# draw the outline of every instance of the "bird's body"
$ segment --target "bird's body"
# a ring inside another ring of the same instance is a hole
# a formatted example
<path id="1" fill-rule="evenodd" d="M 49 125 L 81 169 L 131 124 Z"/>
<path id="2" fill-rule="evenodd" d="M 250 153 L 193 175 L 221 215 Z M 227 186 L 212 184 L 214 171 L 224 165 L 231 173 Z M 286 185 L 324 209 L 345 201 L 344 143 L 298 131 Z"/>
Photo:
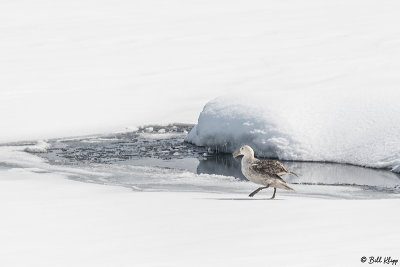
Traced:
<path id="1" fill-rule="evenodd" d="M 254 183 L 259 184 L 265 186 L 259 188 L 248 196 L 253 196 L 261 190 L 270 187 L 274 187 L 274 194 L 272 198 L 276 197 L 275 196 L 276 188 L 288 190 L 294 190 L 279 176 L 286 174 L 293 174 L 297 176 L 296 174 L 288 170 L 283 164 L 278 161 L 274 160 L 260 160 L 254 157 L 254 152 L 251 147 L 247 146 L 243 146 L 233 155 L 236 157 L 240 155 L 244 156 L 241 163 L 241 169 L 244 176 L 249 180 Z"/>

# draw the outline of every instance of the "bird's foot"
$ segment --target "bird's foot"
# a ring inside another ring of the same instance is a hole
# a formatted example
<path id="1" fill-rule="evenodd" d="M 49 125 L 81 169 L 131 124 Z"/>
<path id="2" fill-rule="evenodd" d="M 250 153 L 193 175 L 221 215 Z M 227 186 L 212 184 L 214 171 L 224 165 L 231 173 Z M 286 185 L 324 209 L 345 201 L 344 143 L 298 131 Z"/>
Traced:
<path id="1" fill-rule="evenodd" d="M 275 197 L 276 192 L 276 188 L 274 188 L 274 192 L 271 198 L 272 199 L 276 198 Z"/>

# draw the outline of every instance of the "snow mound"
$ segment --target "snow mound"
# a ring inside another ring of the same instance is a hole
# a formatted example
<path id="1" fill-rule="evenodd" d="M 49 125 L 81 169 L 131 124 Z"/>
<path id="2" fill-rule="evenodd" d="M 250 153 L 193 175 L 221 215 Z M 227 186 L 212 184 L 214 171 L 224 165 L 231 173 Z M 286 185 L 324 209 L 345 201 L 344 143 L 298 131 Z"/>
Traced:
<path id="1" fill-rule="evenodd" d="M 32 153 L 46 153 L 51 146 L 52 145 L 42 140 L 39 140 L 35 145 L 29 146 L 24 149 L 24 151 Z"/>
<path id="2" fill-rule="evenodd" d="M 237 96 L 220 97 L 206 104 L 198 119 L 198 123 L 187 136 L 186 141 L 196 145 L 209 147 L 216 151 L 231 152 L 245 144 L 252 146 L 257 156 L 277 158 L 284 160 L 317 161 L 322 161 L 353 164 L 361 166 L 379 168 L 390 168 L 396 172 L 400 172 L 400 110 L 398 102 L 399 94 L 396 90 L 384 90 L 369 92 L 364 92 L 360 90 L 328 90 L 290 90 L 286 91 L 273 91 L 249 97 Z"/>

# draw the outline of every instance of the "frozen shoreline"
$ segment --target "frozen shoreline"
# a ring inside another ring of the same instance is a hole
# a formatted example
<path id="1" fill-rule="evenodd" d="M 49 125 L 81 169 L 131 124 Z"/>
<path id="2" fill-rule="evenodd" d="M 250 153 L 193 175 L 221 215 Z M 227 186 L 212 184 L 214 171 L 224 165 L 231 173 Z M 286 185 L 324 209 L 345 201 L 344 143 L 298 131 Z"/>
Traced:
<path id="1" fill-rule="evenodd" d="M 278 195 L 278 200 L 270 201 L 263 195 L 252 200 L 241 194 L 134 192 L 125 188 L 82 183 L 64 179 L 62 175 L 51 173 L 35 173 L 33 169 L 0 169 L 0 210 L 2 217 L 0 224 L 0 266 L 7 266 L 116 266 L 241 266 L 245 265 L 262 266 L 362 266 L 359 259 L 363 256 L 388 255 L 399 259 L 400 235 L 398 231 L 399 217 L 394 215 L 400 203 L 400 199 L 380 200 L 326 200 Z"/>
<path id="2" fill-rule="evenodd" d="M 182 141 L 186 135 L 179 127 L 170 126 L 169 128 L 159 128 L 164 133 L 152 132 L 134 132 L 112 135 L 85 137 L 70 139 L 56 139 L 51 141 L 28 145 L 0 146 L 0 163 L 6 164 L 21 168 L 32 168 L 37 172 L 46 172 L 64 175 L 70 179 L 82 182 L 122 186 L 138 191 L 221 193 L 241 193 L 245 195 L 254 190 L 256 185 L 248 182 L 240 172 L 240 159 L 234 159 L 231 155 L 208 153 L 206 148 L 197 147 Z M 300 175 L 283 177 L 286 181 L 294 186 L 295 192 L 279 191 L 279 194 L 300 197 L 312 197 L 331 199 L 383 199 L 400 197 L 400 175 L 387 171 L 358 167 L 349 165 L 305 162 L 283 162 L 287 167 Z"/>

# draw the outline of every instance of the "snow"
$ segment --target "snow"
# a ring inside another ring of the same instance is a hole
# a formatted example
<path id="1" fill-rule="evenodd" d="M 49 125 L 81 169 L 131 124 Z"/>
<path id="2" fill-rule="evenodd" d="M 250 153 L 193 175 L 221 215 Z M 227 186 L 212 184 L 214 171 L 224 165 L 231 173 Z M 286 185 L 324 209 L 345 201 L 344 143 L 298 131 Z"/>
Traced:
<path id="1" fill-rule="evenodd" d="M 50 138 L 93 135 L 87 142 L 96 142 L 97 134 L 135 130 L 151 124 L 166 125 L 171 122 L 194 123 L 202 107 L 208 102 L 199 118 L 199 123 L 188 137 L 193 142 L 228 151 L 245 142 L 255 146 L 257 154 L 297 160 L 324 160 L 390 169 L 400 173 L 399 151 L 399 100 L 400 61 L 398 1 L 358 0 L 341 0 L 328 3 L 316 0 L 296 1 L 275 1 L 255 0 L 250 2 L 221 0 L 119 1 L 104 0 L 36 1 L 0 1 L 0 143 L 27 140 L 46 140 Z M 373 179 L 372 170 L 337 172 L 316 167 L 302 171 L 304 181 L 317 184 L 295 186 L 296 192 L 278 192 L 276 201 L 268 201 L 271 192 L 260 192 L 253 200 L 247 197 L 255 185 L 228 176 L 199 174 L 173 169 L 125 164 L 78 166 L 49 165 L 45 160 L 26 152 L 43 153 L 50 148 L 46 141 L 39 141 L 34 145 L 0 146 L 0 266 L 261 266 L 364 266 L 359 258 L 379 255 L 400 258 L 399 251 L 398 180 L 394 173 L 384 172 L 382 181 Z M 146 129 L 143 136 L 149 139 L 170 138 L 177 135 Z M 348 182 L 379 187 L 379 191 L 338 184 Z M 330 186 L 318 185 L 321 180 L 334 184 Z"/>
<path id="2" fill-rule="evenodd" d="M 26 147 L 25 150 L 26 152 L 39 153 L 46 153 L 51 146 L 50 144 L 42 140 L 39 140 L 36 145 Z"/>
<path id="3" fill-rule="evenodd" d="M 147 127 L 146 129 L 145 127 L 145 132 L 149 133 L 153 132 L 153 127 Z"/>
<path id="4" fill-rule="evenodd" d="M 0 170 L 0 209 L 2 216 L 0 223 L 0 266 L 7 266 L 108 266 L 112 265 L 125 266 L 241 266 L 245 265 L 262 266 L 266 264 L 274 266 L 362 266 L 360 260 L 361 256 L 388 255 L 398 259 L 400 237 L 397 230 L 400 219 L 392 213 L 398 208 L 399 200 L 388 200 L 352 201 L 311 199 L 285 196 L 276 201 L 268 201 L 261 197 L 250 200 L 241 194 L 183 193 L 153 192 L 141 193 L 122 188 L 81 183 L 67 180 L 54 173 L 37 173 L 25 169 Z"/>
<path id="5" fill-rule="evenodd" d="M 397 194 L 386 192 L 378 193 L 377 198 L 360 188 L 347 186 L 294 185 L 296 192 L 278 191 L 277 200 L 270 201 L 271 192 L 261 192 L 254 198 L 247 198 L 248 193 L 254 190 L 254 184 L 225 176 L 192 173 L 175 169 L 144 166 L 133 166 L 129 163 L 78 165 L 71 166 L 51 165 L 36 155 L 24 152 L 34 145 L 0 146 L 0 233 L 0 265 L 12 267 L 27 266 L 126 266 L 251 266 L 363 266 L 359 259 L 363 256 L 389 255 L 399 259 L 400 235 L 397 230 L 400 222 L 395 213 L 400 201 Z M 361 182 L 372 170 L 366 168 L 364 172 L 336 174 L 345 181 L 347 176 L 358 176 Z M 316 177 L 305 175 L 313 183 L 316 178 L 329 176 L 315 168 L 309 172 Z M 391 173 L 385 171 L 387 185 L 399 185 Z M 111 186 L 113 179 L 120 181 L 122 186 Z M 356 200 L 358 195 L 365 197 L 367 193 L 369 200 Z M 133 180 L 124 183 L 128 173 Z M 88 181 L 89 183 L 78 182 L 70 179 Z"/>
<path id="6" fill-rule="evenodd" d="M 363 94 L 363 90 L 312 90 L 282 91 L 277 90 L 263 93 L 261 98 L 257 93 L 249 92 L 248 97 L 229 96 L 218 98 L 206 104 L 198 119 L 198 125 L 192 129 L 186 140 L 200 146 L 204 146 L 227 152 L 233 152 L 241 146 L 246 144 L 251 146 L 255 151 L 256 156 L 271 157 L 288 160 L 333 162 L 380 168 L 388 168 L 398 171 L 397 167 L 400 163 L 400 116 L 400 106 L 396 97 L 387 97 L 397 95 L 397 89 L 383 89 Z"/>
<path id="7" fill-rule="evenodd" d="M 400 165 L 396 166 L 391 170 L 394 172 L 400 173 Z"/>
<path id="8" fill-rule="evenodd" d="M 2 215 L 0 222 L 0 266 L 19 266 L 108 266 L 112 265 L 125 266 L 241 266 L 245 265 L 260 266 L 363 266 L 359 259 L 363 256 L 388 255 L 398 259 L 400 236 L 397 230 L 400 220 L 394 213 L 400 203 L 398 199 L 384 200 L 331 200 L 278 195 L 278 200 L 270 201 L 261 195 L 253 199 L 237 193 L 205 193 L 135 192 L 125 188 L 82 183 L 69 180 L 62 174 L 41 172 L 37 169 L 16 167 L 12 168 L 0 168 L 0 211 Z"/>
<path id="9" fill-rule="evenodd" d="M 178 137 L 182 135 L 181 133 L 173 133 L 175 132 L 169 133 L 162 133 L 156 132 L 158 133 L 142 133 L 141 136 L 142 138 L 149 139 L 155 139 L 159 140 L 166 139 L 174 138 Z"/>
<path id="10" fill-rule="evenodd" d="M 127 126 L 133 127 L 153 123 L 194 122 L 205 103 L 217 96 L 232 93 L 265 92 L 265 101 L 269 90 L 293 91 L 309 89 L 347 90 L 350 94 L 354 89 L 366 96 L 372 92 L 398 88 L 400 61 L 398 1 L 378 1 L 342 0 L 329 3 L 316 0 L 298 1 L 273 1 L 255 0 L 250 2 L 218 0 L 158 1 L 109 1 L 78 0 L 64 1 L 16 1 L 0 2 L 0 88 L 0 142 L 75 136 L 124 130 Z M 398 98 L 398 91 L 385 96 L 387 100 Z"/>

